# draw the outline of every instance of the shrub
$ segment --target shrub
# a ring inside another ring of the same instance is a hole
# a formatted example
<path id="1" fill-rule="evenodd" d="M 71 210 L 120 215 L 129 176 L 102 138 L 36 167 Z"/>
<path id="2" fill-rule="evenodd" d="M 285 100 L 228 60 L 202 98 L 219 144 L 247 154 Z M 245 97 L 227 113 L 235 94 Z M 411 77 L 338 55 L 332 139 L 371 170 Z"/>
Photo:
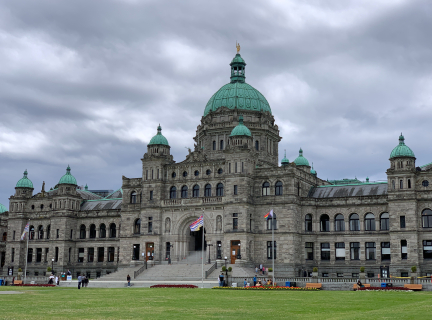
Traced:
<path id="1" fill-rule="evenodd" d="M 231 272 L 232 271 L 232 267 L 229 267 L 228 270 L 228 272 Z"/>
<path id="2" fill-rule="evenodd" d="M 18 272 L 22 272 L 22 268 L 18 268 Z"/>
<path id="3" fill-rule="evenodd" d="M 47 272 L 51 272 L 52 271 L 51 267 L 47 267 Z"/>
<path id="4" fill-rule="evenodd" d="M 363 273 L 365 272 L 365 267 L 361 266 L 363 267 L 360 267 L 360 272 Z"/>
<path id="5" fill-rule="evenodd" d="M 316 267 L 314 267 L 313 270 L 313 272 L 318 272 L 318 268 Z"/>
<path id="6" fill-rule="evenodd" d="M 413 273 L 417 271 L 417 270 L 416 266 L 412 266 L 411 269 L 411 270 Z"/>
<path id="7" fill-rule="evenodd" d="M 268 268 L 268 272 L 273 272 L 273 269 L 272 268 Z"/>
<path id="8" fill-rule="evenodd" d="M 226 271 L 226 267 L 224 266 L 222 266 L 222 271 L 225 272 Z"/>

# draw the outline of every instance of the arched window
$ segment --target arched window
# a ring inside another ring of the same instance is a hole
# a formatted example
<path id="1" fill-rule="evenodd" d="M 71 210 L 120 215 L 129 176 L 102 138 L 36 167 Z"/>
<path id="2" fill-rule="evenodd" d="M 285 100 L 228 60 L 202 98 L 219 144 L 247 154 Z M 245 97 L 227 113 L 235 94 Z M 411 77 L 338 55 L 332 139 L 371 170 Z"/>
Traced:
<path id="1" fill-rule="evenodd" d="M 110 225 L 109 232 L 109 237 L 111 238 L 115 238 L 116 236 L 116 225 L 115 223 L 111 223 Z"/>
<path id="2" fill-rule="evenodd" d="M 273 219 L 271 218 L 267 219 L 267 230 L 272 230 L 272 220 L 273 222 L 273 230 L 276 230 L 277 228 L 277 224 L 276 215 L 273 211 Z"/>
<path id="3" fill-rule="evenodd" d="M 133 204 L 137 203 L 137 193 L 134 191 L 131 193 L 130 202 Z"/>
<path id="4" fill-rule="evenodd" d="M 220 150 L 223 150 L 224 148 L 224 141 L 222 140 L 220 140 Z"/>
<path id="5" fill-rule="evenodd" d="M 105 224 L 101 224 L 100 227 L 99 237 L 102 238 L 106 238 L 106 228 Z"/>
<path id="6" fill-rule="evenodd" d="M 35 236 L 35 230 L 34 226 L 30 226 L 29 229 L 29 240 L 34 240 Z"/>
<path id="7" fill-rule="evenodd" d="M 44 233 L 43 227 L 41 224 L 38 228 L 38 239 L 43 239 Z"/>
<path id="8" fill-rule="evenodd" d="M 365 215 L 365 230 L 368 231 L 374 231 L 376 230 L 375 223 L 375 218 L 373 214 L 371 213 L 369 213 Z"/>
<path id="9" fill-rule="evenodd" d="M 325 232 L 326 232 L 330 231 L 329 216 L 326 214 L 322 215 L 321 214 L 320 221 L 320 231 Z"/>
<path id="10" fill-rule="evenodd" d="M 46 239 L 50 239 L 50 235 L 51 227 L 49 224 L 47 227 L 46 235 Z"/>
<path id="11" fill-rule="evenodd" d="M 94 238 L 96 238 L 96 228 L 95 224 L 91 224 L 90 227 L 90 232 L 89 237 L 93 239 Z"/>
<path id="12" fill-rule="evenodd" d="M 400 180 L 400 189 L 403 189 L 403 180 Z"/>
<path id="13" fill-rule="evenodd" d="M 305 217 L 305 231 L 310 231 L 308 232 L 312 231 L 312 216 L 311 214 L 307 214 Z"/>
<path id="14" fill-rule="evenodd" d="M 211 186 L 210 184 L 206 184 L 205 187 L 205 195 L 203 196 L 207 197 L 211 197 Z"/>
<path id="15" fill-rule="evenodd" d="M 187 186 L 183 186 L 181 189 L 181 198 L 187 198 L 188 196 L 188 188 Z"/>
<path id="16" fill-rule="evenodd" d="M 277 181 L 275 185 L 275 195 L 282 195 L 283 189 L 283 185 L 281 181 Z"/>
<path id="17" fill-rule="evenodd" d="M 216 187 L 216 196 L 223 196 L 224 194 L 224 187 L 222 183 L 218 183 Z"/>
<path id="18" fill-rule="evenodd" d="M 264 196 L 268 196 L 270 193 L 270 184 L 268 182 L 264 182 L 262 186 L 262 195 Z"/>
<path id="19" fill-rule="evenodd" d="M 259 141 L 255 141 L 255 148 L 258 152 L 259 150 Z"/>
<path id="20" fill-rule="evenodd" d="M 428 209 L 424 209 L 422 213 L 422 227 L 425 228 L 432 228 L 432 210 Z"/>
<path id="21" fill-rule="evenodd" d="M 176 187 L 174 186 L 173 185 L 170 189 L 170 199 L 175 199 L 176 197 Z"/>
<path id="22" fill-rule="evenodd" d="M 409 178 L 407 182 L 408 182 L 408 188 L 411 188 L 411 181 Z"/>
<path id="23" fill-rule="evenodd" d="M 85 225 L 81 225 L 80 228 L 80 239 L 85 239 L 86 237 L 86 229 Z"/>
<path id="24" fill-rule="evenodd" d="M 195 185 L 193 188 L 193 197 L 199 197 L 199 185 Z"/>
<path id="25" fill-rule="evenodd" d="M 380 230 L 389 230 L 389 213 L 385 212 L 386 213 L 382 213 L 380 217 Z"/>
<path id="26" fill-rule="evenodd" d="M 341 214 L 337 214 L 335 217 L 335 231 L 345 231 L 345 229 L 344 216 Z"/>
<path id="27" fill-rule="evenodd" d="M 141 219 L 136 219 L 134 223 L 134 234 L 140 234 L 141 223 Z"/>
<path id="28" fill-rule="evenodd" d="M 44 209 L 44 205 L 42 203 L 40 206 L 41 211 L 42 210 Z"/>
<path id="29" fill-rule="evenodd" d="M 349 224 L 350 222 L 350 231 L 360 231 L 360 223 L 358 214 L 355 213 L 350 216 Z"/>
<path id="30" fill-rule="evenodd" d="M 216 141 L 213 141 L 213 150 L 216 150 Z"/>

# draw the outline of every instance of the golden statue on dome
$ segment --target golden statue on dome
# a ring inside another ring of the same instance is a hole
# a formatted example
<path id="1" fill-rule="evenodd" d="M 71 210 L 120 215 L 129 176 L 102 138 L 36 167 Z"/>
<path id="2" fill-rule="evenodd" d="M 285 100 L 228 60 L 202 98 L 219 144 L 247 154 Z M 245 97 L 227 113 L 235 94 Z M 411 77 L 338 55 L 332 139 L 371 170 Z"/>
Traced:
<path id="1" fill-rule="evenodd" d="M 236 42 L 236 45 L 237 53 L 241 52 L 240 51 L 240 44 Z"/>

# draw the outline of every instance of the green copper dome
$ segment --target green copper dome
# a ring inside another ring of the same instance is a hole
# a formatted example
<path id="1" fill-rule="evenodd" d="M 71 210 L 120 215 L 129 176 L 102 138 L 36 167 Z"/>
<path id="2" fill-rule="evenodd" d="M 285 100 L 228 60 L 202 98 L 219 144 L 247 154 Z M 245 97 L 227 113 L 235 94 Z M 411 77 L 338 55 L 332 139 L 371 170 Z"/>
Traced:
<path id="1" fill-rule="evenodd" d="M 0 203 L 0 214 L 1 214 L 8 211 L 6 207 Z"/>
<path id="2" fill-rule="evenodd" d="M 314 170 L 313 166 L 313 162 L 312 164 L 312 167 L 310 171 L 310 173 L 316 176 L 317 174 L 318 173 Z"/>
<path id="3" fill-rule="evenodd" d="M 239 123 L 232 131 L 230 135 L 231 136 L 247 136 L 251 137 L 251 133 L 249 129 L 243 124 L 243 117 L 241 114 L 239 117 Z"/>
<path id="4" fill-rule="evenodd" d="M 159 125 L 157 129 L 158 132 L 157 133 L 150 141 L 148 145 L 164 145 L 169 146 L 169 144 L 166 138 L 161 134 L 161 130 L 162 130 L 161 126 Z"/>
<path id="5" fill-rule="evenodd" d="M 392 151 L 390 155 L 390 159 L 398 157 L 411 157 L 415 158 L 415 156 L 413 152 L 409 147 L 405 145 L 404 141 L 404 137 L 401 132 L 401 134 L 399 138 L 399 145 L 395 147 Z"/>
<path id="6" fill-rule="evenodd" d="M 286 157 L 286 151 L 285 149 L 284 157 L 281 161 L 281 165 L 284 166 L 289 164 L 289 161 Z"/>
<path id="7" fill-rule="evenodd" d="M 66 170 L 66 174 L 62 176 L 58 184 L 68 184 L 77 185 L 77 182 L 74 176 L 72 176 L 70 172 L 71 170 L 71 169 L 68 164 L 68 166 Z"/>
<path id="8" fill-rule="evenodd" d="M 309 166 L 309 164 L 308 160 L 304 157 L 303 156 L 303 151 L 300 147 L 299 154 L 299 155 L 294 161 L 294 163 L 298 166 Z"/>
<path id="9" fill-rule="evenodd" d="M 25 169 L 23 178 L 18 181 L 16 185 L 16 188 L 33 188 L 33 184 L 31 180 L 29 180 L 27 176 L 28 174 L 27 169 L 26 171 Z"/>
<path id="10" fill-rule="evenodd" d="M 215 111 L 222 106 L 231 109 L 237 108 L 243 110 L 260 111 L 265 112 L 267 111 L 271 113 L 271 110 L 269 104 L 264 96 L 257 90 L 245 82 L 245 66 L 246 64 L 242 57 L 237 53 L 231 63 L 231 82 L 220 88 L 210 99 L 207 104 L 204 113 L 204 117 L 211 112 L 209 111 Z"/>

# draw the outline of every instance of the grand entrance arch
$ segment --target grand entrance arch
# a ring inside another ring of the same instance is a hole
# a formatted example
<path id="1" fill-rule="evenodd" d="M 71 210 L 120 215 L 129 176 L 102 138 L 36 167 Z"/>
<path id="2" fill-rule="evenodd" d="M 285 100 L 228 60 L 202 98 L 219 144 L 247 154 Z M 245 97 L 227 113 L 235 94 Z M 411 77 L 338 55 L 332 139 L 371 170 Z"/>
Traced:
<path id="1" fill-rule="evenodd" d="M 204 227 L 201 227 L 199 231 L 190 231 L 189 230 L 191 239 L 189 241 L 189 251 L 200 251 L 204 250 L 205 252 L 207 245 L 205 235 L 206 234 L 205 229 Z M 203 247 L 203 236 L 204 238 L 204 249 Z"/>
<path id="2" fill-rule="evenodd" d="M 190 225 L 199 218 L 199 216 L 191 215 L 185 215 L 176 226 L 176 233 L 178 237 L 174 244 L 174 248 L 175 254 L 178 260 L 186 261 L 193 260 L 193 261 L 201 259 L 201 252 L 206 250 L 207 244 L 206 233 L 206 229 L 207 223 L 197 231 L 190 231 Z M 204 240 L 204 247 L 203 244 L 203 238 Z"/>

